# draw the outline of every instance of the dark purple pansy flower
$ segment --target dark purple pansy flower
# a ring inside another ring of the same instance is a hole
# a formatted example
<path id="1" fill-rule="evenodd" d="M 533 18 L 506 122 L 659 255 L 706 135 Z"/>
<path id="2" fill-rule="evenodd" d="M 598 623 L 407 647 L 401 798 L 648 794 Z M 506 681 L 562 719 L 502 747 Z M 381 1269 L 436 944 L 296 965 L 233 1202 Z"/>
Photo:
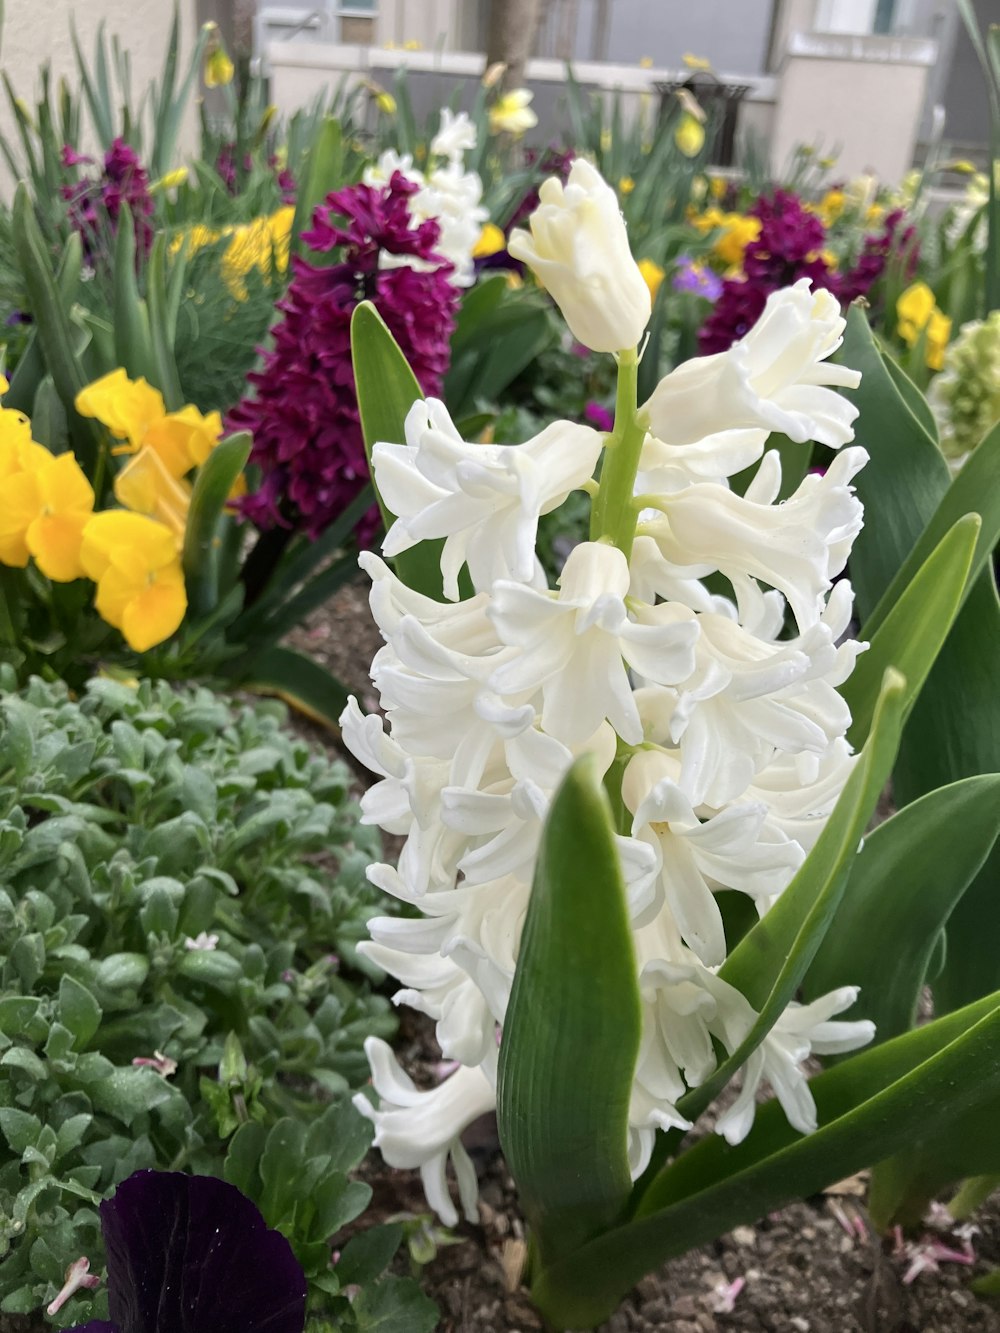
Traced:
<path id="1" fill-rule="evenodd" d="M 215 1178 L 145 1170 L 133 1173 L 99 1209 L 106 1250 L 110 1321 L 90 1321 L 65 1333 L 303 1333 L 308 1284 L 285 1236 L 268 1229 L 256 1206 L 231 1184 Z"/>
<path id="2" fill-rule="evenodd" d="M 249 430 L 254 440 L 250 458 L 261 470 L 260 488 L 240 502 L 241 511 L 260 528 L 301 529 L 315 539 L 366 486 L 368 470 L 355 389 L 350 340 L 351 314 L 361 300 L 372 300 L 402 350 L 426 396 L 440 396 L 449 358 L 458 295 L 450 276 L 454 268 L 435 252 L 440 226 L 433 218 L 414 226 L 408 200 L 418 187 L 397 171 L 385 187 L 356 184 L 331 195 L 315 211 L 311 229 L 301 237 L 317 257 L 337 251 L 337 262 L 313 264 L 298 256 L 292 259 L 293 278 L 285 298 L 277 305 L 284 317 L 272 331 L 273 345 L 261 370 L 247 376 L 254 391 L 227 416 L 227 430 Z M 374 507 L 357 530 L 362 545 L 378 530 L 378 511 Z"/>

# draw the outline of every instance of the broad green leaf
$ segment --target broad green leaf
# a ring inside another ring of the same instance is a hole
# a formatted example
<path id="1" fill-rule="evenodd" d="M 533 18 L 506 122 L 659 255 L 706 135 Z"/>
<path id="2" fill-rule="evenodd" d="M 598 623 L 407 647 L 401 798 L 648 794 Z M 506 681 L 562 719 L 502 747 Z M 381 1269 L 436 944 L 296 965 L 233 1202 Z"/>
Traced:
<path id="1" fill-rule="evenodd" d="M 439 1311 L 432 1301 L 422 1292 L 414 1280 L 390 1275 L 375 1283 L 363 1286 L 351 1305 L 351 1316 L 358 1333 L 430 1333 L 439 1325 Z"/>
<path id="2" fill-rule="evenodd" d="M 871 639 L 868 651 L 862 654 L 840 692 L 851 709 L 852 724 L 847 737 L 856 749 L 867 736 L 884 671 L 892 666 L 905 676 L 913 704 L 957 615 L 967 582 L 982 523 L 977 514 L 968 514 L 956 521 L 902 592 Z"/>
<path id="3" fill-rule="evenodd" d="M 239 432 L 218 443 L 198 470 L 192 493 L 185 532 L 182 560 L 187 593 L 192 612 L 196 616 L 208 615 L 216 606 L 218 598 L 218 580 L 216 570 L 216 536 L 227 500 L 237 479 L 245 466 L 251 449 L 251 436 L 245 432 Z"/>
<path id="4" fill-rule="evenodd" d="M 760 1015 L 740 1047 L 722 1063 L 710 1079 L 678 1100 L 678 1111 L 693 1122 L 701 1114 L 762 1041 L 795 994 L 821 944 L 841 900 L 853 858 L 893 765 L 909 693 L 907 682 L 891 669 L 886 677 L 867 742 L 820 837 L 802 867 L 772 909 L 744 936 L 720 969 L 720 976 L 747 997 Z"/>
<path id="5" fill-rule="evenodd" d="M 855 1056 L 814 1078 L 810 1083 L 820 1126 L 812 1135 L 800 1136 L 789 1124 L 776 1100 L 758 1108 L 753 1132 L 734 1148 L 715 1135 L 702 1139 L 663 1170 L 641 1200 L 635 1220 L 610 1231 L 539 1271 L 531 1292 L 543 1314 L 557 1328 L 588 1328 L 608 1317 L 624 1293 L 645 1274 L 668 1259 L 715 1238 L 739 1224 L 752 1222 L 791 1199 L 807 1196 L 885 1156 L 914 1133 L 948 1133 L 951 1118 L 1000 1096 L 1000 995 L 993 995 L 965 1009 Z"/>
<path id="6" fill-rule="evenodd" d="M 958 1181 L 969 1176 L 1000 1173 L 1000 1135 L 996 1133 L 998 1100 L 996 1095 L 991 1099 L 949 1119 L 946 1131 L 916 1132 L 906 1140 L 901 1150 L 875 1166 L 872 1173 L 868 1208 L 873 1227 L 884 1234 L 894 1225 L 917 1227 L 926 1215 L 932 1200 L 946 1194 Z"/>
<path id="7" fill-rule="evenodd" d="M 945 492 L 932 517 L 878 603 L 865 620 L 862 637 L 869 638 L 880 626 L 922 566 L 955 523 L 966 514 L 978 513 L 983 520 L 962 604 L 971 589 L 972 583 L 1000 539 L 1000 457 L 1000 423 L 997 424 L 974 452 Z"/>
<path id="8" fill-rule="evenodd" d="M 404 356 L 375 307 L 369 302 L 362 302 L 354 310 L 351 321 L 352 352 L 359 410 L 369 466 L 373 444 L 384 441 L 400 443 L 405 442 L 404 421 L 413 404 L 424 395 Z M 443 584 L 440 566 L 441 541 L 422 543 L 396 557 L 393 562 L 397 575 L 408 587 L 441 601 Z M 396 518 L 387 509 L 376 487 L 375 492 L 386 530 Z"/>
<path id="9" fill-rule="evenodd" d="M 81 1050 L 85 1048 L 100 1026 L 102 1010 L 92 993 L 80 982 L 68 975 L 64 975 L 60 983 L 56 1016 L 74 1035 L 76 1048 Z"/>
<path id="10" fill-rule="evenodd" d="M 980 869 L 1000 831 L 1000 774 L 969 778 L 930 793 L 911 804 L 870 833 L 852 867 L 834 929 L 827 934 L 803 984 L 807 1001 L 844 985 L 859 985 L 861 993 L 854 1015 L 875 1021 L 877 1043 L 907 1031 L 915 1022 L 920 991 L 938 938 L 956 902 Z"/>
<path id="11" fill-rule="evenodd" d="M 943 456 L 899 391 L 872 336 L 863 307 L 855 305 L 849 310 L 844 342 L 836 359 L 863 374 L 859 388 L 841 391 L 861 409 L 855 425 L 856 442 L 866 448 L 871 458 L 854 483 L 867 511 L 866 522 L 852 549 L 850 569 L 862 622 L 889 585 L 933 515 L 951 477 Z"/>
<path id="12" fill-rule="evenodd" d="M 253 659 L 241 684 L 253 692 L 278 696 L 300 713 L 335 732 L 339 730 L 338 720 L 347 702 L 348 694 L 343 685 L 319 663 L 289 648 L 279 645 L 268 648 Z"/>
<path id="13" fill-rule="evenodd" d="M 928 791 L 969 776 L 1000 771 L 1000 696 L 997 689 L 997 664 L 1000 660 L 1000 608 L 992 573 L 987 569 L 980 574 L 933 668 L 907 725 L 894 778 L 896 802 L 902 806 Z M 1000 935 L 1000 846 L 998 842 L 980 874 L 956 906 L 947 929 L 948 948 L 944 968 L 933 984 L 937 1009 L 955 1008 L 995 989 L 1000 983 L 1000 962 L 996 942 Z"/>
<path id="14" fill-rule="evenodd" d="M 633 942 L 608 800 L 598 777 L 592 755 L 577 759 L 555 796 L 543 833 L 500 1051 L 497 1112 L 501 1144 L 543 1256 L 565 1253 L 614 1221 L 625 1207 L 631 1190 L 627 1155 L 629 1102 L 640 1037 L 641 1016 Z"/>

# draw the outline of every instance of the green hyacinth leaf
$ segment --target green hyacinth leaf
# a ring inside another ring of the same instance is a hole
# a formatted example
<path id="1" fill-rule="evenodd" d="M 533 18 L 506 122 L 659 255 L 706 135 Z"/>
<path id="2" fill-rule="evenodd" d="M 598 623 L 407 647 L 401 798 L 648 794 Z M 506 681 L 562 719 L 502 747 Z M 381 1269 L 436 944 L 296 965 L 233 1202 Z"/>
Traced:
<path id="1" fill-rule="evenodd" d="M 568 1252 L 619 1219 L 631 1192 L 628 1158 L 628 1110 L 641 1030 L 640 1004 L 632 934 L 609 804 L 591 755 L 574 763 L 555 796 L 542 837 L 500 1052 L 497 1113 L 501 1143 L 543 1261 Z"/>

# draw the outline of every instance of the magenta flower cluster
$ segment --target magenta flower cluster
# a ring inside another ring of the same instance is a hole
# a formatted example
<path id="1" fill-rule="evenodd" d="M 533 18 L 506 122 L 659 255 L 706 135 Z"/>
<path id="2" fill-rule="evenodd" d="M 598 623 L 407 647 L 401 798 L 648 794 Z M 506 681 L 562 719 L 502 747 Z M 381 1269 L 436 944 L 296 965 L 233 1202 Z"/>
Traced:
<path id="1" fill-rule="evenodd" d="M 237 168 L 236 143 L 231 141 L 221 144 L 216 157 L 215 170 L 222 180 L 229 194 L 235 196 L 240 194 L 246 182 L 241 180 Z M 294 175 L 286 166 L 282 166 L 278 154 L 272 153 L 267 157 L 267 166 L 274 174 L 276 183 L 281 195 L 281 204 L 290 205 L 296 202 L 297 185 Z M 251 173 L 253 166 L 253 156 L 249 153 L 244 153 L 242 160 L 243 173 Z"/>
<path id="2" fill-rule="evenodd" d="M 355 185 L 329 195 L 315 212 L 312 227 L 302 238 L 316 256 L 337 255 L 334 263 L 293 258 L 293 279 L 279 308 L 285 316 L 273 331 L 273 347 L 266 353 L 263 368 L 247 377 L 254 390 L 229 414 L 227 429 L 248 429 L 254 438 L 250 461 L 261 469 L 260 487 L 242 502 L 242 512 L 259 527 L 301 529 L 315 539 L 359 493 L 369 479 L 351 360 L 350 323 L 353 310 L 363 298 L 372 301 L 403 351 L 424 393 L 439 397 L 450 356 L 450 340 L 459 292 L 449 280 L 453 267 L 435 252 L 440 226 L 430 219 L 414 227 L 408 201 L 418 187 L 397 171 L 386 187 Z M 358 534 L 360 541 L 368 540 L 377 527 L 377 512 L 372 509 Z"/>
<path id="3" fill-rule="evenodd" d="M 699 350 L 704 355 L 726 350 L 754 325 L 762 312 L 769 293 L 793 284 L 802 277 L 811 278 L 814 287 L 834 288 L 834 275 L 819 254 L 825 243 L 825 230 L 819 218 L 804 209 L 800 199 L 793 193 L 776 189 L 771 197 L 761 196 L 747 212 L 761 221 L 760 235 L 745 248 L 743 263 L 745 278 L 725 280 L 713 311 L 699 332 Z"/>
<path id="4" fill-rule="evenodd" d="M 134 149 L 118 136 L 104 156 L 101 174 L 98 178 L 83 178 L 61 187 L 61 195 L 67 203 L 70 224 L 82 237 L 86 258 L 91 262 L 104 251 L 117 231 L 117 224 L 123 207 L 131 211 L 135 229 L 137 252 L 147 256 L 152 245 L 154 232 L 149 220 L 154 210 L 147 173 Z M 61 154 L 63 167 L 71 168 L 94 163 L 94 159 L 77 153 L 70 145 L 64 145 Z"/>
<path id="5" fill-rule="evenodd" d="M 904 215 L 900 209 L 887 215 L 879 234 L 866 236 L 856 263 L 842 274 L 831 269 L 822 255 L 827 236 L 821 220 L 803 207 L 801 200 L 794 194 L 777 188 L 771 196 L 761 196 L 747 212 L 761 221 L 760 235 L 746 246 L 743 261 L 744 277 L 725 280 L 713 310 L 699 331 L 699 351 L 704 355 L 725 351 L 748 332 L 760 316 L 771 293 L 804 277 L 810 278 L 814 289 L 824 288 L 834 293 L 845 306 L 860 295 L 866 295 L 883 273 L 892 254 L 902 255 L 908 272 L 915 268 L 917 257 L 914 227 L 903 227 Z"/>

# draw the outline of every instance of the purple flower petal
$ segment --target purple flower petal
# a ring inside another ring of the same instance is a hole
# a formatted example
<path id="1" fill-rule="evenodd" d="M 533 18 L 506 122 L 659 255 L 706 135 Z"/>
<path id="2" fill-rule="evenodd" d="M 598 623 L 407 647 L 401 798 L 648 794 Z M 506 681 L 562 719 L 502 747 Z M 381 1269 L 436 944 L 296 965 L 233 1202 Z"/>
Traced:
<path id="1" fill-rule="evenodd" d="M 102 1228 L 108 1255 L 109 1310 L 114 1324 L 93 1326 L 114 1333 L 277 1333 L 303 1333 L 307 1287 L 303 1272 L 284 1236 L 268 1229 L 256 1206 L 232 1185 L 216 1178 L 143 1170 L 135 1173 L 120 1185 L 112 1199 L 101 1204 Z"/>

